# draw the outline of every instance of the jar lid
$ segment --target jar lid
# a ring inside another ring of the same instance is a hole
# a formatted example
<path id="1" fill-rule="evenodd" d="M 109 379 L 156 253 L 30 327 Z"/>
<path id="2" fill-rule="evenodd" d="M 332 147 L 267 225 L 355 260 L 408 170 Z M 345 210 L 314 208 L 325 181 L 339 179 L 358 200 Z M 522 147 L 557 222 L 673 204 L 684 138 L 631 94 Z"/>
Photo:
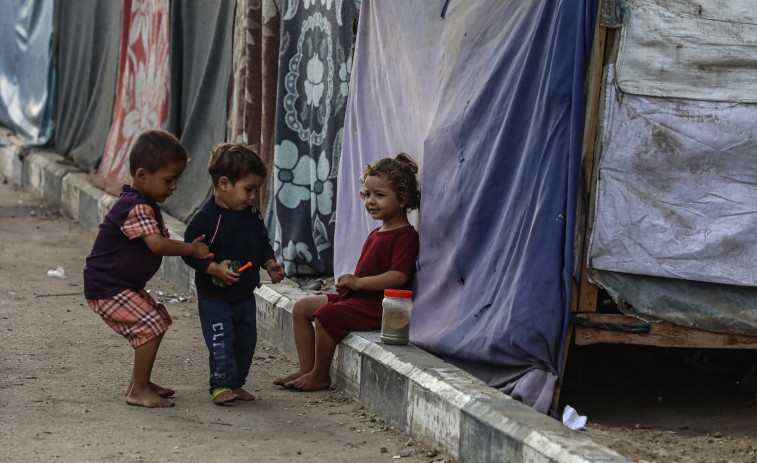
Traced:
<path id="1" fill-rule="evenodd" d="M 394 289 L 386 289 L 384 292 L 384 296 L 388 297 L 401 298 L 412 298 L 413 295 L 413 291 Z"/>

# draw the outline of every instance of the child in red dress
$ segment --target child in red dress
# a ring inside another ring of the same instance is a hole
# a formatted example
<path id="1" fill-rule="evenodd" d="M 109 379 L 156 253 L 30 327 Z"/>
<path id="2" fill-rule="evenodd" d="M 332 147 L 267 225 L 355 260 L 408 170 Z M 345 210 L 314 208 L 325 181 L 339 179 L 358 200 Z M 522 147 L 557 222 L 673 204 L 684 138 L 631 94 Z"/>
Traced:
<path id="1" fill-rule="evenodd" d="M 371 218 L 382 221 L 382 226 L 372 231 L 366 240 L 354 273 L 340 276 L 335 285 L 337 294 L 313 295 L 298 300 L 293 307 L 293 333 L 300 366 L 297 372 L 275 380 L 274 384 L 305 391 L 328 388 L 331 384 L 329 372 L 337 344 L 351 331 L 378 330 L 381 324 L 383 291 L 387 289 L 409 289 L 419 250 L 419 235 L 407 219 L 407 212 L 420 206 L 420 193 L 416 177 L 418 166 L 406 153 L 399 153 L 394 159 L 385 158 L 367 166 L 360 180 L 363 187 L 360 195 Z"/>

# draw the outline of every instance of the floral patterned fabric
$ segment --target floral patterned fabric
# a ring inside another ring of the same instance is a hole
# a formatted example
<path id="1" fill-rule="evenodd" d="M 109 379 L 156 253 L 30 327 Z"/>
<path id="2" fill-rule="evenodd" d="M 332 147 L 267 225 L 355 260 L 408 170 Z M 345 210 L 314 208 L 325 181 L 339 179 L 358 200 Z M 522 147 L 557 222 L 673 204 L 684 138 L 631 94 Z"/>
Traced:
<path id="1" fill-rule="evenodd" d="M 333 247 L 336 180 L 342 143 L 345 108 L 347 98 L 354 40 L 354 27 L 359 9 L 359 2 L 347 0 L 290 0 L 282 3 L 282 17 L 273 178 L 273 194 L 268 224 L 277 258 L 283 265 L 288 276 L 330 274 L 333 270 Z"/>
<path id="2" fill-rule="evenodd" d="M 128 153 L 136 137 L 143 131 L 161 127 L 167 119 L 169 98 L 168 86 L 169 80 L 169 0 L 124 0 L 120 54 L 116 96 L 113 118 L 104 155 L 97 171 L 110 191 L 120 191 L 121 185 L 130 182 Z"/>
<path id="3" fill-rule="evenodd" d="M 280 15 L 277 0 L 238 0 L 234 25 L 232 77 L 229 106 L 227 139 L 231 142 L 254 144 L 259 146 L 261 158 L 270 169 L 273 164 L 275 125 L 275 112 L 278 69 Z M 265 212 L 270 198 L 272 174 L 261 188 L 255 206 Z"/>

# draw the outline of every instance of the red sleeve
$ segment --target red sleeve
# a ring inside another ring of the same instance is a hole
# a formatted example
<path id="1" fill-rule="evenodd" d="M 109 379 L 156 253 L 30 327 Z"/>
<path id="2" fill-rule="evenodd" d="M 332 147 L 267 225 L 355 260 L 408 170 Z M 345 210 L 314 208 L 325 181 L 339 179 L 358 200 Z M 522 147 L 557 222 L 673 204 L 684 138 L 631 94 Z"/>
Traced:
<path id="1" fill-rule="evenodd" d="M 419 236 L 414 228 L 411 226 L 400 230 L 397 235 L 392 246 L 390 270 L 394 270 L 399 271 L 411 277 L 415 272 L 415 263 L 419 253 Z"/>

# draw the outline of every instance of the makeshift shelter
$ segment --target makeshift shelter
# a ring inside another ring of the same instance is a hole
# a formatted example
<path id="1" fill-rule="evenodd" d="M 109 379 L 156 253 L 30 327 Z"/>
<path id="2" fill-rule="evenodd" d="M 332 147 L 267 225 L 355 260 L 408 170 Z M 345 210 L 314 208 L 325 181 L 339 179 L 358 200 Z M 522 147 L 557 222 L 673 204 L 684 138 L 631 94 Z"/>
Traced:
<path id="1" fill-rule="evenodd" d="M 411 218 L 422 236 L 410 340 L 539 410 L 548 411 L 561 375 L 571 310 L 575 311 L 576 342 L 635 342 L 677 346 L 672 325 L 699 328 L 686 345 L 725 346 L 725 336 L 739 346 L 756 345 L 754 241 L 757 72 L 757 0 L 718 1 L 608 0 L 517 0 L 311 1 L 215 1 L 125 0 L 121 2 L 28 0 L 0 5 L 4 53 L 0 58 L 0 123 L 38 145 L 47 143 L 85 170 L 98 169 L 94 181 L 112 191 L 128 180 L 125 160 L 133 138 L 142 130 L 163 127 L 180 136 L 192 159 L 175 195 L 164 205 L 168 213 L 186 221 L 211 192 L 206 166 L 211 146 L 224 140 L 258 144 L 271 173 L 258 206 L 265 211 L 275 250 L 290 278 L 352 273 L 367 232 L 375 227 L 358 198 L 359 177 L 366 163 L 405 150 L 420 164 L 421 211 Z M 596 313 L 597 286 L 611 294 L 625 313 L 642 319 Z"/>
<path id="2" fill-rule="evenodd" d="M 632 0 L 624 7 L 621 18 L 608 21 L 622 27 L 608 44 L 601 83 L 602 97 L 598 107 L 596 151 L 590 238 L 587 255 L 590 280 L 600 285 L 614 298 L 623 312 L 653 323 L 663 320 L 686 327 L 728 334 L 757 335 L 755 260 L 757 196 L 755 181 L 757 127 L 757 4 L 754 0 L 727 2 L 668 2 L 652 0 Z"/>

